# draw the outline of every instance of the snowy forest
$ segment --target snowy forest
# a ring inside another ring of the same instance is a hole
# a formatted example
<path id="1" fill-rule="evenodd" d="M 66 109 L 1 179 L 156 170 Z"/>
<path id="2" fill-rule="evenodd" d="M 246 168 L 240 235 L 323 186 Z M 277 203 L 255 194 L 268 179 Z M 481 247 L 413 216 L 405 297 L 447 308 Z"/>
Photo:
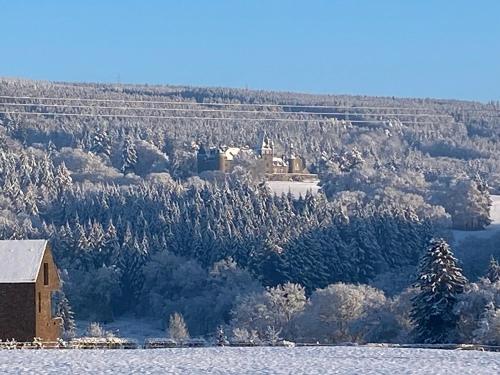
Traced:
<path id="1" fill-rule="evenodd" d="M 226 335 L 242 341 L 287 339 L 308 342 L 475 342 L 500 346 L 500 277 L 498 235 L 486 240 L 455 242 L 453 230 L 481 230 L 490 224 L 491 194 L 500 194 L 500 104 L 445 100 L 296 94 L 238 89 L 103 84 L 81 84 L 0 79 L 0 239 L 49 238 L 63 282 L 62 313 L 72 310 L 77 319 L 107 322 L 124 315 L 153 318 L 184 330 L 184 335 L 211 337 L 223 329 Z M 254 159 L 242 158 L 230 173 L 196 172 L 196 144 L 255 146 L 265 131 L 283 151 L 290 143 L 304 156 L 309 171 L 318 175 L 321 191 L 296 197 L 292 193 L 277 195 L 266 185 Z"/>

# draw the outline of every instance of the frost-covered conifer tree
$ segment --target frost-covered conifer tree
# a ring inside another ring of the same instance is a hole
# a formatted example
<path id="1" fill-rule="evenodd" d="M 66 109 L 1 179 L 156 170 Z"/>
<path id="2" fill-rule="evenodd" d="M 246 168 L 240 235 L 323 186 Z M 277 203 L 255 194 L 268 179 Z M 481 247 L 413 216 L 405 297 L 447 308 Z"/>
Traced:
<path id="1" fill-rule="evenodd" d="M 419 280 L 415 283 L 420 292 L 412 299 L 413 307 L 410 315 L 415 327 L 416 338 L 419 342 L 432 343 L 439 343 L 448 342 L 451 338 L 459 317 L 454 313 L 453 309 L 459 294 L 463 293 L 467 281 L 458 265 L 448 244 L 442 239 L 433 239 L 419 266 Z"/>
<path id="2" fill-rule="evenodd" d="M 500 266 L 497 261 L 497 260 L 492 257 L 490 261 L 486 276 L 490 281 L 492 283 L 494 283 L 500 281 Z"/>
<path id="3" fill-rule="evenodd" d="M 169 337 L 177 341 L 181 342 L 189 338 L 189 333 L 185 322 L 182 314 L 176 312 L 170 316 L 169 321 L 168 333 Z"/>
<path id="4" fill-rule="evenodd" d="M 105 257 L 104 249 L 105 233 L 102 226 L 99 222 L 93 222 L 90 228 L 90 232 L 88 236 L 89 246 L 92 252 L 91 257 L 92 257 L 95 268 L 101 267 L 104 263 Z"/>
<path id="5" fill-rule="evenodd" d="M 494 302 L 489 302 L 485 307 L 483 312 L 480 318 L 477 329 L 473 331 L 474 341 L 481 344 L 490 345 L 496 345 L 500 344 L 500 310 L 495 308 Z"/>
<path id="6" fill-rule="evenodd" d="M 70 173 L 67 168 L 64 162 L 62 162 L 57 169 L 55 180 L 57 188 L 60 197 L 65 191 L 71 189 L 72 185 L 72 179 Z"/>
<path id="7" fill-rule="evenodd" d="M 281 340 L 281 329 L 277 329 L 273 326 L 268 326 L 266 330 L 264 335 L 266 340 L 269 345 L 274 346 Z"/>
<path id="8" fill-rule="evenodd" d="M 103 154 L 109 157 L 111 153 L 111 145 L 108 133 L 104 128 L 98 128 L 94 134 L 92 140 L 91 151 L 96 154 Z"/>
<path id="9" fill-rule="evenodd" d="M 105 337 L 107 334 L 106 330 L 104 329 L 100 323 L 96 322 L 91 322 L 88 326 L 86 330 L 85 335 L 89 337 L 100 338 Z"/>
<path id="10" fill-rule="evenodd" d="M 132 171 L 137 162 L 137 154 L 134 142 L 130 135 L 127 135 L 124 141 L 122 151 L 122 164 L 121 171 L 125 174 Z"/>
<path id="11" fill-rule="evenodd" d="M 108 224 L 107 230 L 106 232 L 103 246 L 104 250 L 105 264 L 109 265 L 110 264 L 118 264 L 118 259 L 120 247 L 117 235 L 117 230 L 111 219 Z"/>
<path id="12" fill-rule="evenodd" d="M 47 152 L 49 157 L 53 157 L 55 154 L 57 150 L 56 146 L 54 144 L 50 139 L 47 145 Z"/>
<path id="13" fill-rule="evenodd" d="M 37 203 L 36 190 L 32 185 L 29 185 L 25 194 L 23 195 L 24 211 L 31 215 L 36 215 L 40 212 L 39 211 Z"/>
<path id="14" fill-rule="evenodd" d="M 67 298 L 63 292 L 61 294 L 59 301 L 57 305 L 56 316 L 62 318 L 62 331 L 63 339 L 67 340 L 73 338 L 76 333 L 76 326 L 72 309 Z"/>
<path id="15" fill-rule="evenodd" d="M 138 298 L 144 280 L 142 272 L 142 268 L 146 260 L 148 254 L 144 252 L 144 250 L 138 243 L 136 235 L 131 232 L 130 223 L 128 223 L 122 246 L 121 247 L 121 253 L 118 260 L 121 273 L 121 281 L 122 287 L 126 295 L 123 300 L 125 308 L 129 308 Z"/>

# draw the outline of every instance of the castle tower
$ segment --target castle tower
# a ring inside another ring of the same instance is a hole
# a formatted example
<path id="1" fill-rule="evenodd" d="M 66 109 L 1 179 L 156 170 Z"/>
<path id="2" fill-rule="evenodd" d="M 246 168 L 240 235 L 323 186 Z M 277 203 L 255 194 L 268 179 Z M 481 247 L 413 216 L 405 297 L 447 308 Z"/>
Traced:
<path id="1" fill-rule="evenodd" d="M 302 159 L 295 154 L 294 149 L 293 143 L 291 143 L 289 149 L 289 153 L 287 158 L 288 168 L 288 173 L 300 173 L 302 172 L 304 168 L 303 166 Z"/>
<path id="2" fill-rule="evenodd" d="M 219 146 L 217 149 L 216 159 L 217 159 L 218 170 L 224 173 L 226 173 L 228 168 L 227 158 L 225 153 L 223 149 Z"/>
<path id="3" fill-rule="evenodd" d="M 264 167 L 265 173 L 273 173 L 273 168 L 274 146 L 274 142 L 268 137 L 266 133 L 264 133 L 262 139 L 261 145 L 260 146 L 260 150 L 258 150 L 260 156 L 264 163 Z"/>
<path id="4" fill-rule="evenodd" d="M 204 143 L 199 143 L 199 147 L 196 155 L 197 157 L 197 165 L 198 173 L 202 172 L 207 169 L 206 168 L 207 152 L 203 144 Z"/>

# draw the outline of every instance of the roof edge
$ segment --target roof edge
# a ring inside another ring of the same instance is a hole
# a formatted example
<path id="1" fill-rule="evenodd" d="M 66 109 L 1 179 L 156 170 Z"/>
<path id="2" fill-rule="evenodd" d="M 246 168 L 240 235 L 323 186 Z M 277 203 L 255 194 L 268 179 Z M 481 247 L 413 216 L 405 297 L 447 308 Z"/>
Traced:
<path id="1" fill-rule="evenodd" d="M 38 266 L 35 275 L 35 280 L 32 282 L 36 283 L 40 270 L 43 258 L 45 255 L 46 250 L 47 252 L 48 240 L 42 240 L 43 242 L 43 248 L 42 255 L 39 260 Z"/>

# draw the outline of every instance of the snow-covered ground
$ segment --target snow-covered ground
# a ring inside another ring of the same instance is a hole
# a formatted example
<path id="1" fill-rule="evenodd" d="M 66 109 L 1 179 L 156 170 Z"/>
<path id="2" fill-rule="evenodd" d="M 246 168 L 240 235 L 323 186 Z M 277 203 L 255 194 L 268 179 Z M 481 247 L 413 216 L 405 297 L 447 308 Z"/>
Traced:
<path id="1" fill-rule="evenodd" d="M 442 374 L 467 375 L 500 374 L 500 354 L 491 352 L 417 349 L 400 349 L 357 347 L 271 348 L 267 347 L 251 348 L 214 348 L 193 349 L 119 350 L 0 350 L 0 374 L 171 374 L 354 374 Z"/>
<path id="2" fill-rule="evenodd" d="M 453 230 L 453 232 L 455 243 L 458 243 L 462 241 L 467 237 L 485 238 L 489 238 L 495 234 L 500 232 L 500 195 L 491 195 L 492 202 L 492 206 L 490 211 L 490 215 L 492 222 L 485 230 L 477 231 L 471 231 Z"/>
<path id="3" fill-rule="evenodd" d="M 305 196 L 306 192 L 310 189 L 313 194 L 317 194 L 320 188 L 318 185 L 318 180 L 312 181 L 268 181 L 267 184 L 273 192 L 280 196 L 283 193 L 288 194 L 290 191 L 294 197 L 298 198 L 300 195 Z"/>

